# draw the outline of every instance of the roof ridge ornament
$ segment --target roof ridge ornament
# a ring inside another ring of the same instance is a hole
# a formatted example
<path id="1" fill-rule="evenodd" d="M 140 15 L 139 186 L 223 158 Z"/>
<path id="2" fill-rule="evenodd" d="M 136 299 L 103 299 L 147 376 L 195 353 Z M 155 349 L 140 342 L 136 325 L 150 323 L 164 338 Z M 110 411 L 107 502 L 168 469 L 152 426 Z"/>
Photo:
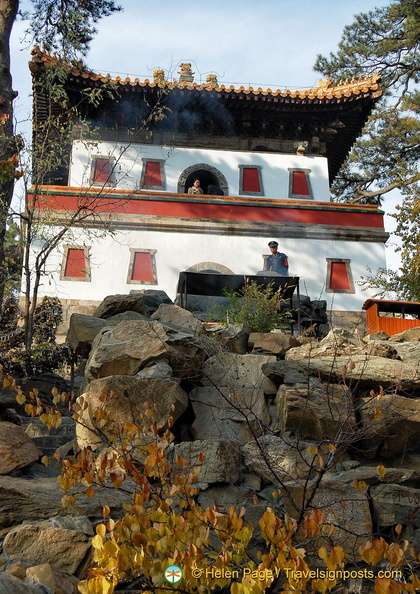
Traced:
<path id="1" fill-rule="evenodd" d="M 187 63 L 185 62 L 186 63 L 181 63 L 179 66 L 181 70 L 177 73 L 180 74 L 179 81 L 181 83 L 192 83 L 194 80 L 194 72 L 192 72 L 191 63 Z"/>

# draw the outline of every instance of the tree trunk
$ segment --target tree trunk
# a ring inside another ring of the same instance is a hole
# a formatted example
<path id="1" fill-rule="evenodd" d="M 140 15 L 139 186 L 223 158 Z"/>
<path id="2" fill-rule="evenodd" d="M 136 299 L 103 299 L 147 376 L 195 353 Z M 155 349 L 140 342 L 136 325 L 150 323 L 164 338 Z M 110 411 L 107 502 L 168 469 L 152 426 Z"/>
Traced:
<path id="1" fill-rule="evenodd" d="M 13 121 L 13 100 L 16 95 L 12 88 L 12 79 L 10 69 L 10 36 L 13 24 L 15 20 L 20 0 L 0 0 L 0 112 L 2 116 L 6 116 L 0 136 L 0 163 L 19 152 L 14 138 Z M 14 178 L 0 182 L 0 309 L 3 301 L 6 271 L 4 264 L 4 247 L 7 216 L 12 199 L 14 186 Z"/>

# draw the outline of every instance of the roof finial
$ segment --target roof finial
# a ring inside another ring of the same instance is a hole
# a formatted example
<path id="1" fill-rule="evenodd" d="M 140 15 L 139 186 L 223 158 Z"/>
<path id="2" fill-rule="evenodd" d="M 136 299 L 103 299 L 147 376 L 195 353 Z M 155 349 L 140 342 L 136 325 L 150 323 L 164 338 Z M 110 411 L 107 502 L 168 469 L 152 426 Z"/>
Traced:
<path id="1" fill-rule="evenodd" d="M 165 80 L 165 74 L 163 69 L 158 68 L 153 71 L 154 81 L 154 83 L 159 84 L 164 84 Z"/>
<path id="2" fill-rule="evenodd" d="M 212 86 L 210 87 L 218 88 L 219 86 L 217 76 L 216 74 L 208 74 L 206 78 L 207 87 L 208 86 Z"/>
<path id="3" fill-rule="evenodd" d="M 181 68 L 179 81 L 181 83 L 185 82 L 188 83 L 192 83 L 194 80 L 194 73 L 191 68 L 191 63 L 182 63 L 178 66 Z"/>

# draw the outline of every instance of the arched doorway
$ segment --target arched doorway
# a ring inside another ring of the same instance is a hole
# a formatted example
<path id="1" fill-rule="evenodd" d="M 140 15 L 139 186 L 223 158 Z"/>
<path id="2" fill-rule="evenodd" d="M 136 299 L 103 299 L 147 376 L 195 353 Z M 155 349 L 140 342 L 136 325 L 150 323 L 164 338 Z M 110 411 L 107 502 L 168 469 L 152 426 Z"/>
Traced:
<path id="1" fill-rule="evenodd" d="M 209 184 L 213 184 L 221 188 L 226 196 L 228 193 L 228 184 L 224 175 L 216 168 L 204 163 L 200 163 L 189 167 L 182 172 L 178 180 L 178 193 L 188 193 L 188 188 L 192 186 L 195 179 L 199 179 L 203 193 L 207 193 L 207 188 Z"/>
<path id="2" fill-rule="evenodd" d="M 214 262 L 202 262 L 193 265 L 186 270 L 188 272 L 216 273 L 221 274 L 235 274 L 232 270 L 225 266 L 221 264 Z"/>

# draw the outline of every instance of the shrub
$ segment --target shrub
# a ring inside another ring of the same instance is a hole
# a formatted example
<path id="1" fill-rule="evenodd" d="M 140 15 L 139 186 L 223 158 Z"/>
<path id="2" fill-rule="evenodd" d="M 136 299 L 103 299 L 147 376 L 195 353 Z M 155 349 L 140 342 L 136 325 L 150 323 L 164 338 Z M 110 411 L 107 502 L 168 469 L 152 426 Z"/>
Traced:
<path id="1" fill-rule="evenodd" d="M 230 302 L 227 308 L 219 308 L 215 313 L 222 323 L 229 324 L 244 324 L 250 327 L 257 332 L 268 332 L 291 322 L 292 318 L 290 311 L 285 309 L 285 302 L 282 289 L 275 290 L 272 283 L 265 286 L 260 286 L 254 281 L 247 281 L 242 289 L 238 291 L 225 290 L 225 293 Z"/>

